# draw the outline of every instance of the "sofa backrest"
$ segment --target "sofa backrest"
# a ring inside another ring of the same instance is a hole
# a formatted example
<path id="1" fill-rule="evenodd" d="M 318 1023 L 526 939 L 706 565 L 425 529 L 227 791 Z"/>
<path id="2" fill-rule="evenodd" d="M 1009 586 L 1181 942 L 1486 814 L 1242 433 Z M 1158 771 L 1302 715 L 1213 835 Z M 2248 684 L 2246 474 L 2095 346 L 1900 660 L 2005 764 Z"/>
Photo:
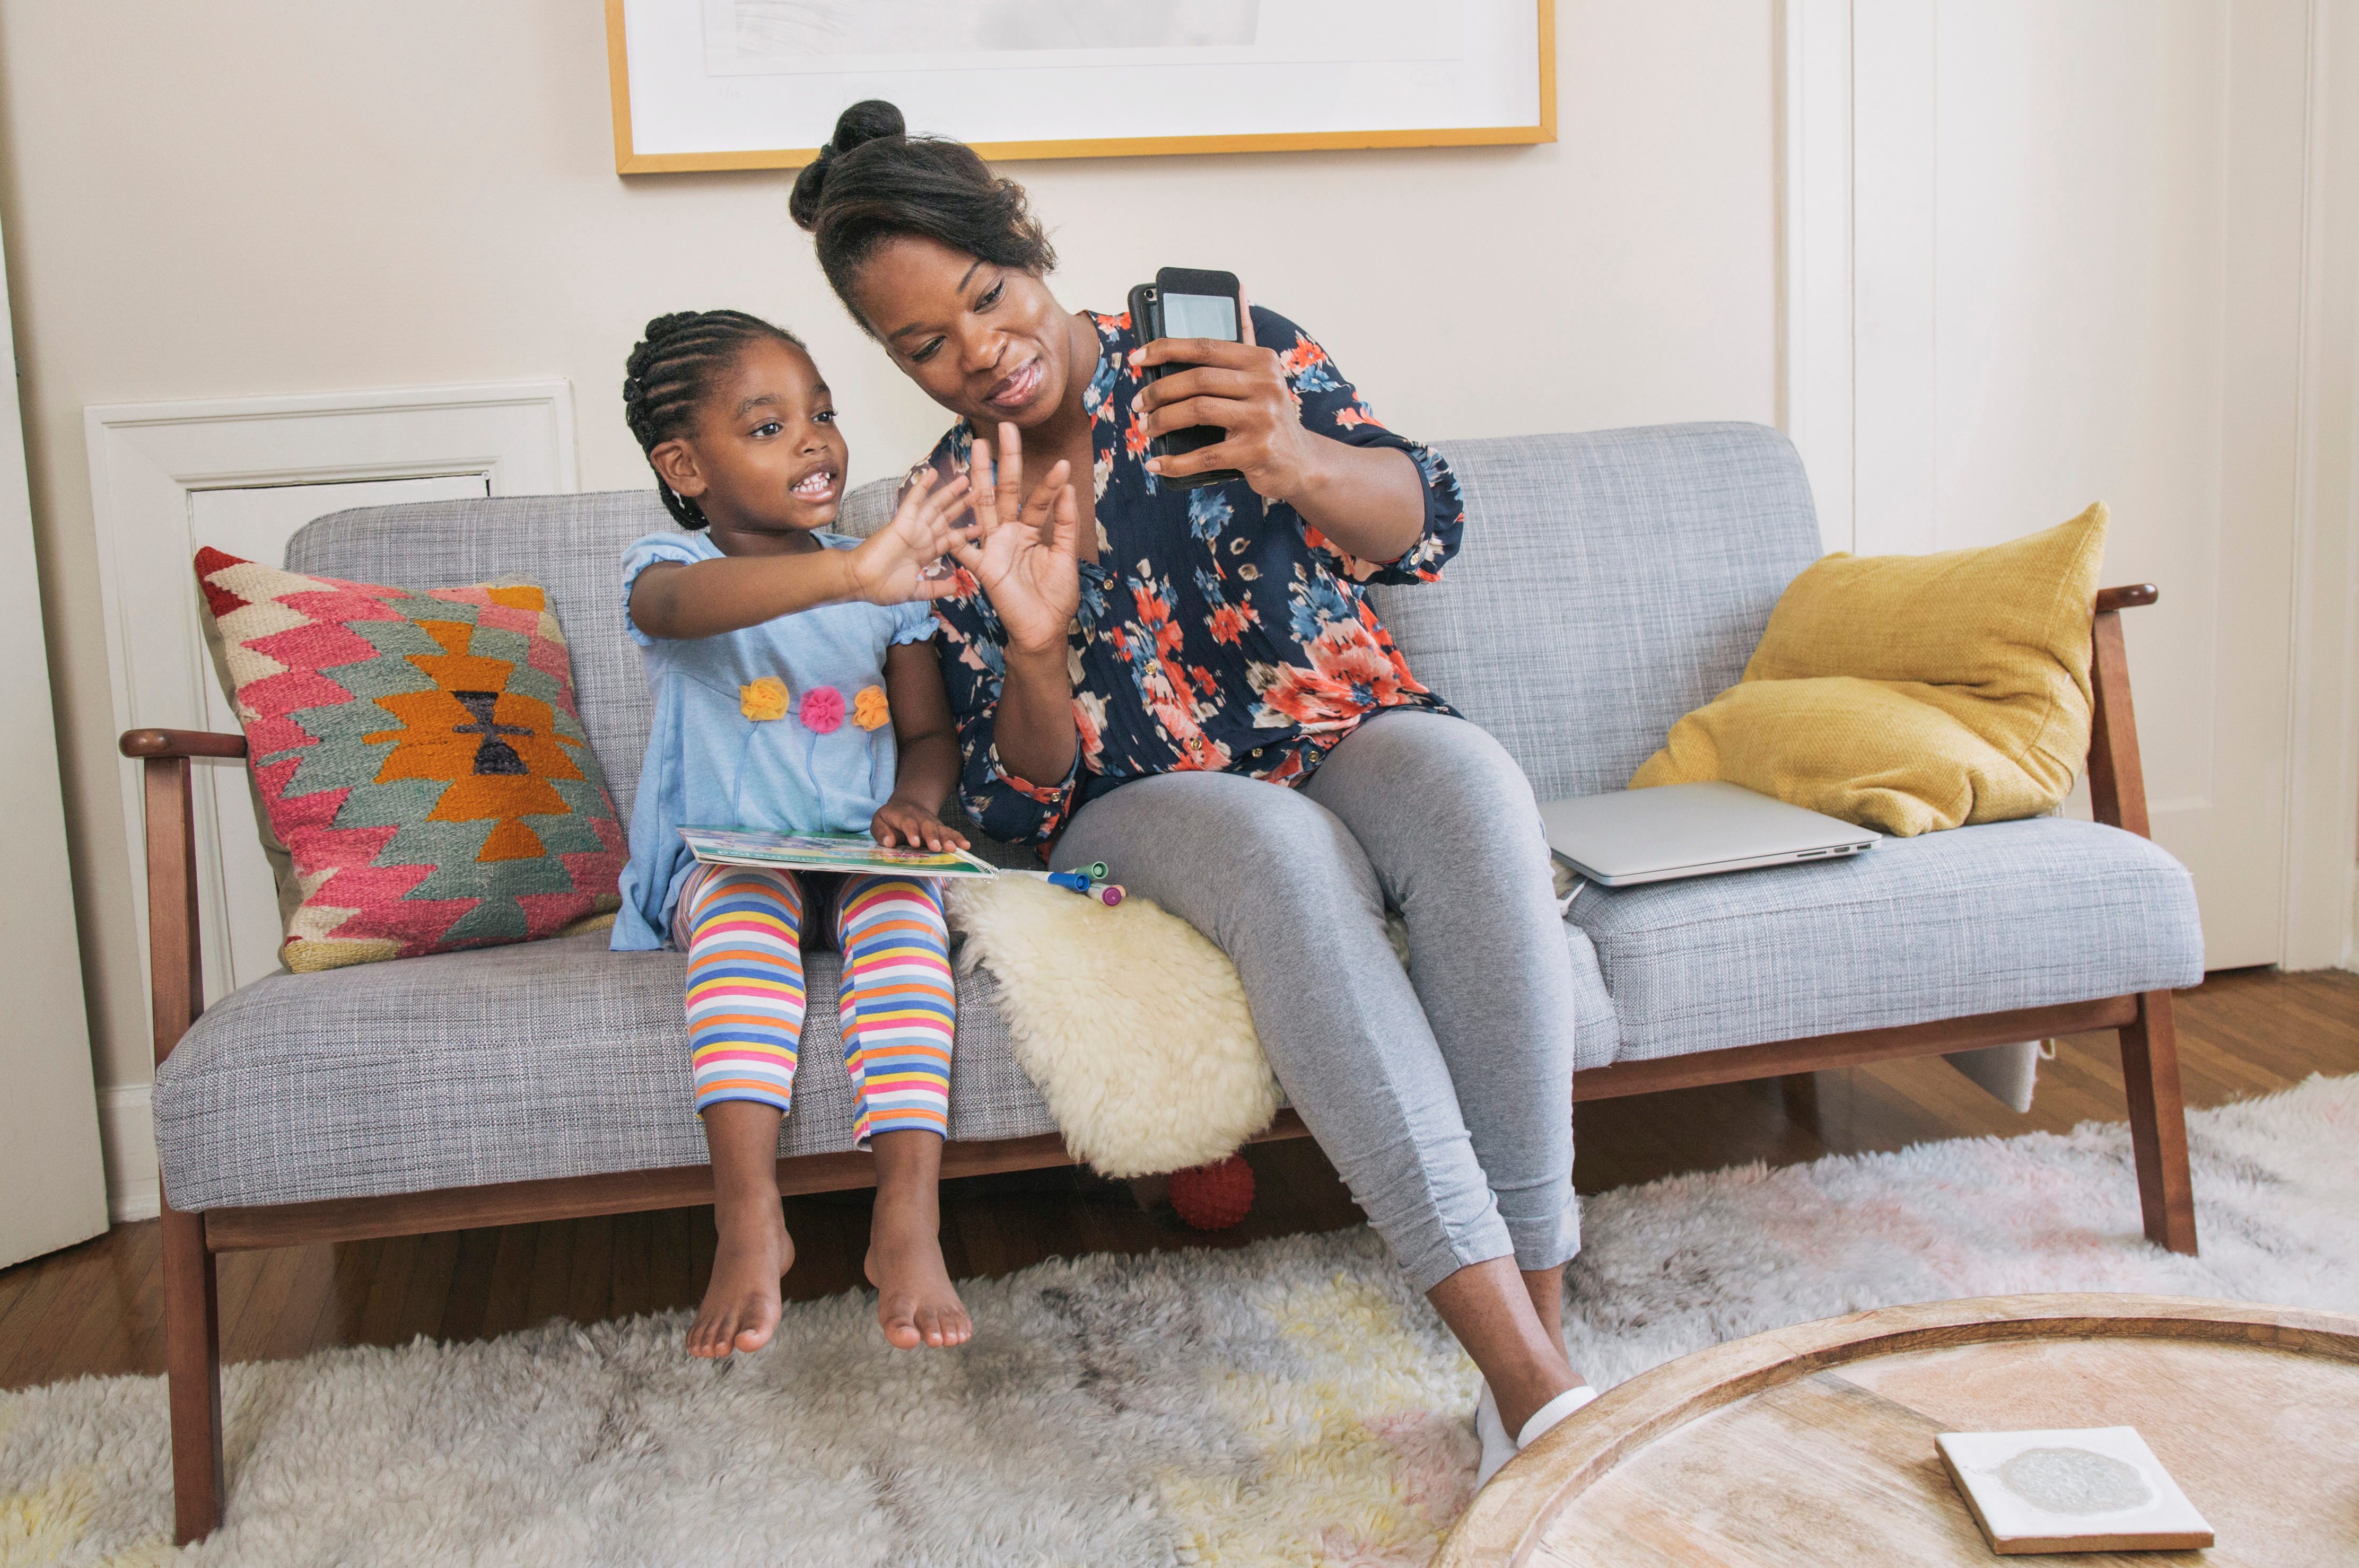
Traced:
<path id="1" fill-rule="evenodd" d="M 1374 602 L 1418 678 L 1500 740 L 1527 773 L 1542 801 L 1622 789 L 1678 718 L 1736 683 L 1784 587 L 1822 552 L 1813 504 L 1799 457 L 1783 434 L 1763 425 L 1693 424 L 1437 443 L 1461 481 L 1469 514 L 1463 546 L 1437 583 L 1373 589 Z"/>
<path id="2" fill-rule="evenodd" d="M 1502 740 L 1544 799 L 1621 788 L 1677 717 L 1735 682 L 1786 583 L 1820 552 L 1816 523 L 1799 460 L 1781 434 L 1763 427 L 1732 423 L 1442 443 L 1463 485 L 1470 514 L 1465 546 L 1437 584 L 1375 589 L 1376 604 L 1419 678 Z M 569 638 L 582 722 L 627 820 L 652 715 L 638 654 L 624 630 L 617 563 L 630 540 L 672 525 L 651 490 L 413 503 L 342 512 L 315 520 L 290 540 L 285 565 L 294 571 L 419 589 L 517 579 L 544 587 Z M 863 535 L 883 522 L 894 481 L 877 481 L 849 494 L 841 527 Z"/>

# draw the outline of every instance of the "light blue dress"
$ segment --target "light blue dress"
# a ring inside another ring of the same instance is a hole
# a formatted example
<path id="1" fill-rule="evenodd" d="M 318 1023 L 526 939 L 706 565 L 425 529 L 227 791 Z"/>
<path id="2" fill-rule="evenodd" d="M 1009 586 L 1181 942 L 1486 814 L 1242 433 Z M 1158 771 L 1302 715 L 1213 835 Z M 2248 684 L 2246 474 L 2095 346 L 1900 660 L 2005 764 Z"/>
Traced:
<path id="1" fill-rule="evenodd" d="M 862 833 L 895 788 L 896 748 L 889 722 L 865 729 L 860 721 L 859 694 L 874 687 L 868 718 L 882 710 L 885 653 L 895 643 L 924 641 L 937 630 L 929 604 L 820 606 L 733 633 L 684 640 L 651 638 L 629 620 L 629 596 L 639 574 L 657 562 L 719 559 L 723 553 L 702 532 L 670 532 L 641 537 L 623 556 L 625 625 L 642 650 L 655 712 L 629 829 L 630 860 L 621 877 L 622 905 L 613 928 L 613 950 L 646 950 L 666 946 L 679 890 L 695 863 L 677 831 L 684 826 Z M 746 692 L 767 678 L 784 683 L 786 709 L 778 718 L 754 717 L 777 706 L 775 688 Z M 860 540 L 821 532 L 813 536 L 827 548 L 853 549 Z M 839 716 L 832 730 L 825 723 L 830 708 Z M 820 692 L 817 709 L 805 707 Z"/>

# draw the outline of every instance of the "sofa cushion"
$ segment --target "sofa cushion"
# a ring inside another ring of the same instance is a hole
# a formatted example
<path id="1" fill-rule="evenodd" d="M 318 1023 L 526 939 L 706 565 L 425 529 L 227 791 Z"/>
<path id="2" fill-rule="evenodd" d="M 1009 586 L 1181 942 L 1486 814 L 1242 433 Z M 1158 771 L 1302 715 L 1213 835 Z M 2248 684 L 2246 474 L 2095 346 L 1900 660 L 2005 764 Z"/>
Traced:
<path id="1" fill-rule="evenodd" d="M 1575 973 L 1574 1066 L 1577 1071 L 1607 1065 L 1616 1058 L 1619 1044 L 1618 1022 L 1602 977 L 1596 952 L 1587 933 L 1568 921 L 1567 935 Z"/>
<path id="2" fill-rule="evenodd" d="M 681 1002 L 686 957 L 675 952 L 611 953 L 603 932 L 508 947 L 395 961 L 313 975 L 271 974 L 207 1009 L 158 1072 L 155 1123 L 166 1190 L 181 1210 L 420 1191 L 491 1183 L 704 1163 L 706 1147 L 694 1112 Z M 951 1091 L 951 1136 L 960 1139 L 1007 1138 L 1055 1130 L 1044 1104 L 1010 1056 L 987 975 L 959 980 L 960 1016 Z M 841 1063 L 835 953 L 807 955 L 810 1008 L 793 1108 L 781 1133 L 785 1155 L 850 1149 L 853 1096 Z"/>
<path id="3" fill-rule="evenodd" d="M 591 919 L 603 926 L 619 904 L 616 881 L 625 860 L 624 832 L 575 709 L 567 643 L 540 588 L 525 582 L 436 588 L 425 593 L 288 572 L 204 547 L 195 557 L 207 637 L 249 744 L 249 770 L 278 885 L 285 933 L 280 959 L 297 972 L 553 936 Z"/>
<path id="4" fill-rule="evenodd" d="M 201 1014 L 158 1074 L 155 1125 L 166 1186 L 181 1210 L 401 1193 L 480 1184 L 704 1163 L 706 1149 L 693 1112 L 681 999 L 686 958 L 676 952 L 614 954 L 598 933 L 515 947 L 392 962 L 321 975 L 274 974 L 231 995 Z M 1012 1057 L 987 969 L 958 980 L 960 1012 L 951 1091 L 951 1137 L 962 1140 L 1012 1138 L 1057 1130 L 1044 1102 Z M 841 963 L 833 952 L 806 954 L 810 1010 L 793 1108 L 781 1135 L 782 1154 L 847 1150 L 853 1113 L 833 1000 Z M 1614 1059 L 1615 1022 L 1587 935 L 1567 928 L 1576 975 L 1576 1065 L 1592 1068 Z"/>
<path id="5" fill-rule="evenodd" d="M 1620 1060 L 1636 1060 L 2193 985 L 2201 979 L 2202 940 L 2190 877 L 2184 868 L 2144 838 L 2096 824 L 2046 817 L 1886 840 L 1854 859 L 1613 889 L 1584 887 L 1570 915 L 1592 938 L 1618 1022 Z"/>
<path id="6" fill-rule="evenodd" d="M 620 566 L 624 549 L 636 537 L 673 526 L 650 486 L 638 491 L 444 501 L 349 510 L 319 518 L 298 532 L 288 546 L 285 566 L 290 571 L 368 582 L 397 582 L 422 589 L 515 579 L 540 584 L 571 646 L 576 701 L 582 727 L 605 773 L 620 818 L 627 823 L 652 719 L 652 706 L 638 651 L 624 631 Z"/>
<path id="7" fill-rule="evenodd" d="M 1886 833 L 1907 835 L 2046 814 L 2066 797 L 2087 754 L 2093 713 L 2091 614 L 2106 532 L 2106 508 L 2098 503 L 2067 524 L 2003 544 L 1920 556 L 1828 556 L 1800 574 L 1782 595 L 1740 684 L 1673 725 L 1666 744 L 1630 780 L 1634 788 L 1719 779 Z"/>

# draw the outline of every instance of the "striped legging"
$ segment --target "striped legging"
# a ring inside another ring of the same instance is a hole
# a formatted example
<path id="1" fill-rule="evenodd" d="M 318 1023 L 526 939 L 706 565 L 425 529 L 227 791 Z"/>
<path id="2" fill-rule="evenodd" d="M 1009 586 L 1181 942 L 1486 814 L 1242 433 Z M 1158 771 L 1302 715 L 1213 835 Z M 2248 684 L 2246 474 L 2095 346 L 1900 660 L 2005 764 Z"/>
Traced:
<path id="1" fill-rule="evenodd" d="M 796 874 L 770 869 L 699 865 L 683 886 L 675 915 L 674 935 L 689 954 L 686 1000 L 697 1113 L 723 1101 L 742 1098 L 788 1110 L 806 1000 L 800 947 L 806 905 Z M 842 961 L 840 1003 L 844 1059 L 856 1094 L 855 1148 L 864 1149 L 878 1132 L 920 1129 L 945 1136 L 955 1006 L 939 886 L 929 879 L 848 874 L 837 899 L 835 926 Z"/>

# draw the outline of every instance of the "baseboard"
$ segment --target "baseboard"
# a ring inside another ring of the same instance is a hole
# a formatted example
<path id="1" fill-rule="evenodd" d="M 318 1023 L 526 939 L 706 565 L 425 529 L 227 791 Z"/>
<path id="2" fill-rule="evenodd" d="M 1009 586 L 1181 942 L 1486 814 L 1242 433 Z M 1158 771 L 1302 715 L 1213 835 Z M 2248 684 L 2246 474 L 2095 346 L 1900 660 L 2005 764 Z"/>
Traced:
<path id="1" fill-rule="evenodd" d="M 110 1222 L 116 1223 L 154 1218 L 160 1212 L 159 1178 L 153 1124 L 151 1083 L 103 1087 L 97 1092 Z"/>

